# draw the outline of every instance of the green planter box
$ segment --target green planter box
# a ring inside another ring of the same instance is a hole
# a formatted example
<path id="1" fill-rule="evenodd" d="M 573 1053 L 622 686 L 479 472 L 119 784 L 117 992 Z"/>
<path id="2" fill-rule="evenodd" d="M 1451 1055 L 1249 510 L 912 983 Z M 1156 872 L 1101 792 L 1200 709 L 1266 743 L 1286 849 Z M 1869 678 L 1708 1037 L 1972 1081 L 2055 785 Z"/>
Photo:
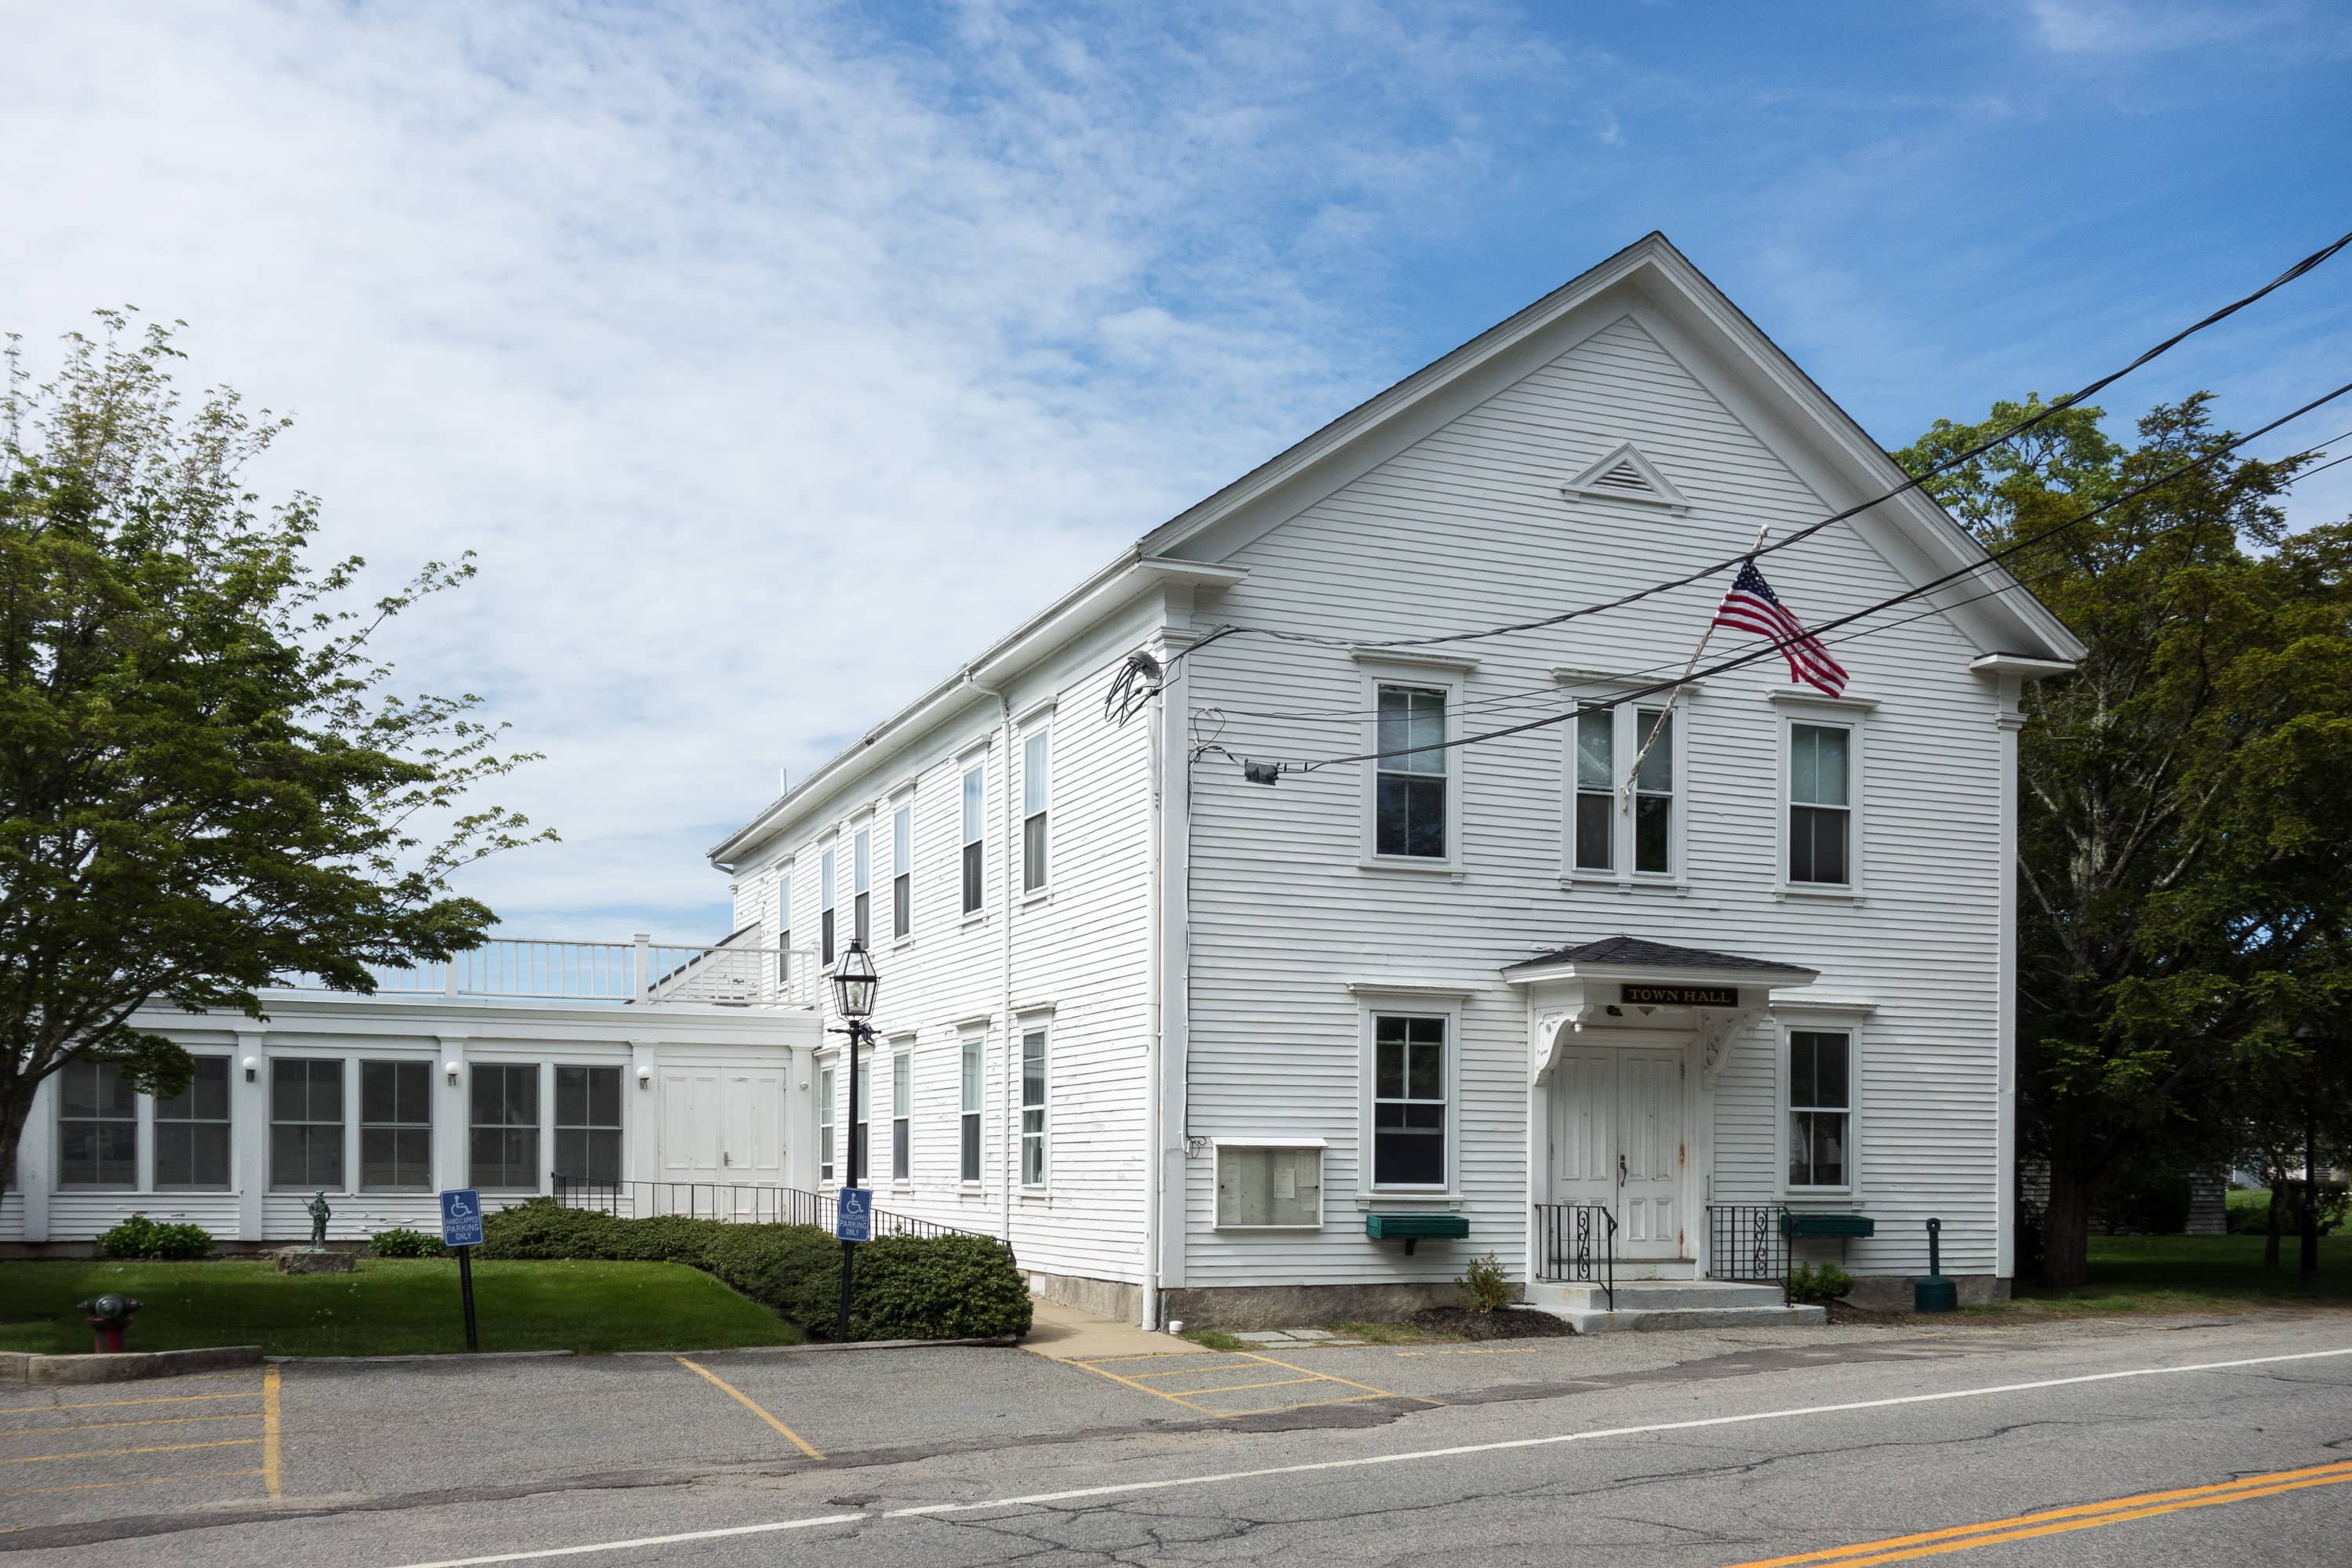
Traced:
<path id="1" fill-rule="evenodd" d="M 1874 1221 L 1864 1215 L 1845 1214 L 1797 1213 L 1783 1211 L 1779 1221 L 1783 1235 L 1792 1239 L 1819 1238 L 1850 1239 L 1874 1237 Z"/>
<path id="2" fill-rule="evenodd" d="M 1445 1239 L 1465 1238 L 1470 1234 L 1466 1217 L 1452 1214 L 1370 1214 L 1366 1217 L 1366 1235 L 1372 1239 L 1393 1240 Z"/>

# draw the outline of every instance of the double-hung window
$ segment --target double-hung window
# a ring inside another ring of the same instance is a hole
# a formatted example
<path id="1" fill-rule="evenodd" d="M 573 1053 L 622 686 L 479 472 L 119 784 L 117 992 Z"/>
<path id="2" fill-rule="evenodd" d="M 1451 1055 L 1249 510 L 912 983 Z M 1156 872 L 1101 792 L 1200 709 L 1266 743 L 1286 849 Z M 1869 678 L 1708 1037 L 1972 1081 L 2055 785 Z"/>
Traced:
<path id="1" fill-rule="evenodd" d="M 1680 704 L 1637 707 L 1622 700 L 1630 681 L 1590 672 L 1560 671 L 1559 675 L 1588 689 L 1582 701 L 1612 705 L 1585 707 L 1577 714 L 1568 745 L 1568 813 L 1564 875 L 1570 880 L 1613 880 L 1623 886 L 1651 879 L 1679 879 L 1685 868 L 1685 811 L 1676 792 L 1683 766 Z M 1683 704 L 1697 696 L 1695 683 L 1682 689 Z"/>
<path id="2" fill-rule="evenodd" d="M 830 1184 L 835 1178 L 835 1069 L 827 1064 L 819 1069 L 818 1100 L 819 1177 L 822 1183 Z"/>
<path id="3" fill-rule="evenodd" d="M 1614 805 L 1616 786 L 1614 738 L 1615 710 L 1610 708 L 1580 711 L 1576 721 L 1575 789 L 1573 831 L 1573 865 L 1577 870 L 1608 871 L 1614 867 Z"/>
<path id="4" fill-rule="evenodd" d="M 536 1063 L 474 1065 L 470 1069 L 470 1184 L 478 1189 L 536 1190 L 539 1186 L 539 1116 L 540 1068 Z"/>
<path id="5" fill-rule="evenodd" d="M 1852 1105 L 1852 1036 L 1844 1032 L 1793 1030 L 1789 1033 L 1789 1187 L 1851 1187 L 1850 1132 Z"/>
<path id="6" fill-rule="evenodd" d="M 892 858 L 891 867 L 892 938 L 900 941 L 910 934 L 912 905 L 911 876 L 913 860 L 912 804 L 898 805 L 892 816 Z"/>
<path id="7" fill-rule="evenodd" d="M 966 915 L 975 914 L 982 909 L 985 814 L 985 783 L 984 762 L 966 769 L 961 781 L 961 912 Z"/>
<path id="8" fill-rule="evenodd" d="M 870 950 L 872 943 L 871 922 L 871 826 L 860 826 L 855 832 L 853 838 L 853 933 L 856 941 Z"/>
<path id="9" fill-rule="evenodd" d="M 67 1187 L 135 1187 L 137 1184 L 137 1100 L 135 1092 L 113 1062 L 80 1060 L 68 1062 L 58 1070 L 59 1089 L 58 1132 L 60 1142 L 59 1184 Z"/>
<path id="10" fill-rule="evenodd" d="M 1419 749 L 1441 745 L 1446 739 L 1446 691 L 1383 684 L 1378 689 L 1375 759 L 1374 851 L 1376 857 L 1444 860 L 1448 856 L 1449 751 Z"/>
<path id="11" fill-rule="evenodd" d="M 154 1110 L 154 1185 L 157 1190 L 224 1190 L 229 1184 L 229 1059 L 222 1057 L 201 1057 L 194 1058 L 194 1074 L 186 1089 L 172 1099 L 156 1100 Z"/>
<path id="12" fill-rule="evenodd" d="M 1673 713 L 1664 710 L 1638 710 L 1635 716 L 1636 753 L 1641 758 L 1633 781 L 1634 869 L 1640 873 L 1665 874 L 1673 870 L 1674 764 Z"/>
<path id="13" fill-rule="evenodd" d="M 1026 737 L 1024 745 L 1023 773 L 1023 892 L 1037 892 L 1047 885 L 1051 730 L 1040 729 Z"/>
<path id="14" fill-rule="evenodd" d="M 780 986 L 788 986 L 792 979 L 792 966 L 793 877 L 788 867 L 779 872 L 776 880 L 777 980 Z"/>
<path id="15" fill-rule="evenodd" d="M 1845 886 L 1852 882 L 1853 731 L 1844 725 L 1791 722 L 1789 732 L 1789 879 L 1792 883 Z"/>
<path id="16" fill-rule="evenodd" d="M 1372 1184 L 1377 1187 L 1444 1187 L 1448 1175 L 1447 1128 L 1446 1017 L 1382 1015 L 1374 1017 L 1374 1108 Z"/>
<path id="17" fill-rule="evenodd" d="M 971 1035 L 961 1041 L 960 1121 L 960 1181 L 974 1184 L 982 1180 L 982 1115 L 984 1089 L 984 1037 Z"/>
<path id="18" fill-rule="evenodd" d="M 436 1189 L 432 1163 L 432 1063 L 420 1060 L 373 1060 L 360 1063 L 361 1112 L 360 1187 L 365 1191 L 427 1192 Z"/>
<path id="19" fill-rule="evenodd" d="M 311 1059 L 274 1058 L 271 1063 L 270 1182 L 275 1188 L 292 1190 L 343 1188 L 344 1122 L 344 1063 L 341 1058 Z"/>
<path id="20" fill-rule="evenodd" d="M 859 1069 L 855 1081 L 854 1103 L 851 1109 L 850 1160 L 855 1182 L 864 1184 L 870 1180 L 869 1116 L 873 1079 L 876 1064 L 872 1053 L 862 1053 L 858 1059 Z"/>
<path id="21" fill-rule="evenodd" d="M 595 1184 L 617 1184 L 622 1178 L 622 1069 L 617 1066 L 559 1066 L 555 1068 L 555 1110 L 556 1170 L 562 1174 Z"/>
<path id="22" fill-rule="evenodd" d="M 1047 1169 L 1047 1035 L 1043 1029 L 1033 1029 L 1023 1034 L 1021 1055 L 1021 1100 L 1020 1180 L 1023 1186 L 1040 1187 L 1045 1184 Z"/>
<path id="23" fill-rule="evenodd" d="M 827 845 L 820 855 L 820 934 L 821 963 L 829 971 L 834 963 L 835 954 L 835 904 L 837 865 L 837 846 Z"/>
<path id="24" fill-rule="evenodd" d="M 892 1056 L 892 1078 L 891 1175 L 894 1182 L 908 1182 L 911 1173 L 910 1122 L 912 1062 L 911 1049 L 902 1047 Z"/>

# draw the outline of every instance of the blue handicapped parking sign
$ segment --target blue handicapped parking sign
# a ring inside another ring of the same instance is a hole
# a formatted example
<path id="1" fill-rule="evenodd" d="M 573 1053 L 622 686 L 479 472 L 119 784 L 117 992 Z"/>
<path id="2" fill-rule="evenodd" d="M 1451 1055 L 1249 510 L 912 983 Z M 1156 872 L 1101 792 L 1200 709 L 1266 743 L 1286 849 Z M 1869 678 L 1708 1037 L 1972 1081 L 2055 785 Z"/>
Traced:
<path id="1" fill-rule="evenodd" d="M 837 1239 L 853 1242 L 865 1242 L 872 1239 L 873 1194 L 871 1189 L 848 1187 L 840 1190 L 836 1205 L 835 1234 Z"/>
<path id="2" fill-rule="evenodd" d="M 448 1247 L 478 1247 L 484 1243 L 483 1221 L 478 1193 L 475 1189 L 442 1190 L 440 1199 L 443 1242 Z"/>

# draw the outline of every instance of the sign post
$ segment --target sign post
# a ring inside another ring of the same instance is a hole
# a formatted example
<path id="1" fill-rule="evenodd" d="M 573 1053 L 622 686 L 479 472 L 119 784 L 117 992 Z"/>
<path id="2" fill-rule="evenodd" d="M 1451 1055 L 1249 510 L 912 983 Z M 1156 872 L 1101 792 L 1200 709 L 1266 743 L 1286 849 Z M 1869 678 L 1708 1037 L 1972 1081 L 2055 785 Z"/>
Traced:
<path id="1" fill-rule="evenodd" d="M 849 1185 L 840 1190 L 836 1205 L 835 1236 L 843 1243 L 843 1266 L 837 1324 L 837 1339 L 844 1343 L 848 1341 L 855 1248 L 857 1244 L 872 1239 L 872 1190 Z"/>
<path id="2" fill-rule="evenodd" d="M 478 1193 L 472 1189 L 445 1190 L 439 1193 L 444 1246 L 457 1253 L 459 1268 L 467 1351 L 472 1352 L 478 1351 L 476 1310 L 470 1265 L 471 1250 L 484 1242 L 484 1229 Z"/>

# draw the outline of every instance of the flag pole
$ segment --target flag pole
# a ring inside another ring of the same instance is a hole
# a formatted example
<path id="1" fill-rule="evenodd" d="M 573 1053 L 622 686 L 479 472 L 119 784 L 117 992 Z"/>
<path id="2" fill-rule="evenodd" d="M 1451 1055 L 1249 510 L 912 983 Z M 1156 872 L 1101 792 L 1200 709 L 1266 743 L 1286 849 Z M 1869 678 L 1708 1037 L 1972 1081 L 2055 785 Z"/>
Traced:
<path id="1" fill-rule="evenodd" d="M 1680 696 L 1705 653 L 1716 626 L 1715 617 L 1710 614 L 1698 642 L 1660 713 L 1660 722 L 1653 727 L 1650 734 L 1641 746 L 1620 789 L 1621 811 L 1630 811 L 1639 770 L 1672 713 Z M 1760 526 L 1748 553 L 1750 557 L 1762 547 L 1770 529 L 1767 526 Z"/>

